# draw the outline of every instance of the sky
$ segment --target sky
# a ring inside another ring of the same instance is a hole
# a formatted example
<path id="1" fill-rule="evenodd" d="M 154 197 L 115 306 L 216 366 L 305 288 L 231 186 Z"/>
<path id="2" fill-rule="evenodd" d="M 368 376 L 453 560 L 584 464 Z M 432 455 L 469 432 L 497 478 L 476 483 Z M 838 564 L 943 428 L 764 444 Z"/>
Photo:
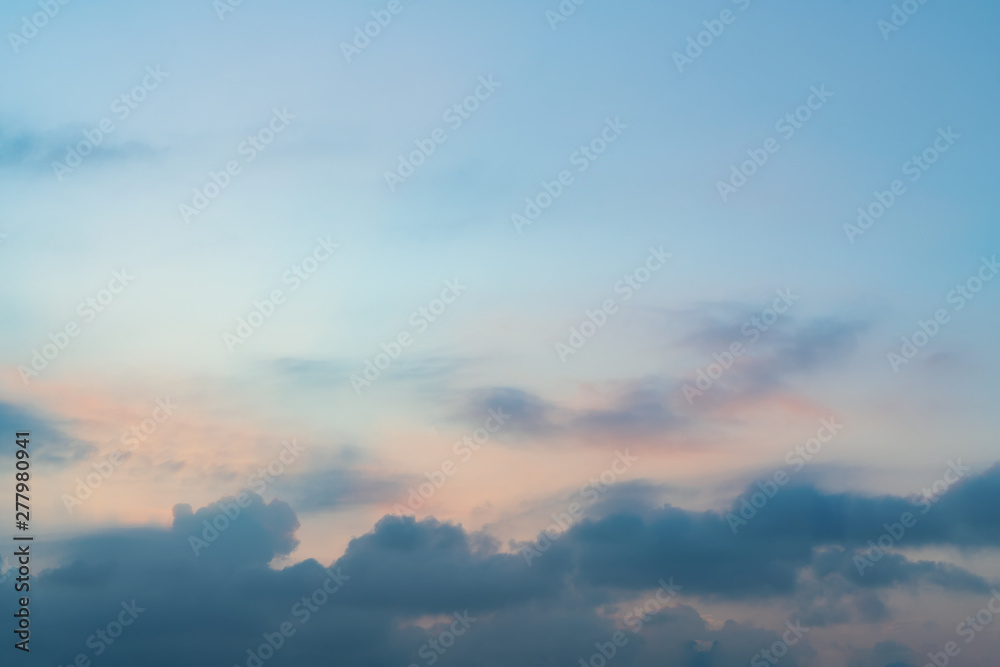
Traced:
<path id="1" fill-rule="evenodd" d="M 139 5 L 118 0 L 11 0 L 0 9 L 0 413 L 3 484 L 16 485 L 16 432 L 30 432 L 31 653 L 16 649 L 7 625 L 3 664 L 54 665 L 478 665 L 909 667 L 994 664 L 1000 640 L 998 405 L 999 241 L 994 202 L 1000 92 L 995 3 L 715 0 L 697 3 L 513 0 L 508 2 L 187 0 Z M 16 542 L 4 539 L 0 577 L 5 624 L 18 609 Z"/>

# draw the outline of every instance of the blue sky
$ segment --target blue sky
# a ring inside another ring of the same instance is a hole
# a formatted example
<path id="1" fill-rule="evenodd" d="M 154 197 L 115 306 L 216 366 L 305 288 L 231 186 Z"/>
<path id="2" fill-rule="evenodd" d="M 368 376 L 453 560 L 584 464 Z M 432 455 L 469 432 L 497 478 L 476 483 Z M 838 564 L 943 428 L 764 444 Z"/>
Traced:
<path id="1" fill-rule="evenodd" d="M 994 165 L 998 151 L 997 7 L 989 3 L 795 2 L 611 3 L 398 1 L 336 3 L 184 0 L 158 6 L 106 1 L 46 5 L 19 0 L 4 5 L 0 114 L 0 331 L 3 337 L 0 419 L 10 432 L 30 426 L 39 450 L 38 531 L 61 549 L 46 556 L 43 595 L 67 610 L 42 621 L 68 638 L 41 650 L 53 661 L 72 661 L 86 595 L 71 592 L 75 562 L 106 567 L 90 545 L 109 539 L 128 544 L 106 599 L 147 593 L 160 600 L 155 646 L 193 646 L 184 603 L 149 582 L 171 559 L 194 580 L 221 585 L 218 614 L 253 607 L 210 656 L 232 662 L 281 615 L 263 592 L 229 598 L 213 567 L 247 573 L 253 591 L 272 591 L 281 604 L 322 566 L 372 559 L 371 577 L 412 548 L 414 575 L 433 581 L 461 561 L 470 597 L 437 589 L 343 595 L 336 614 L 371 613 L 345 664 L 426 664 L 418 650 L 453 611 L 480 608 L 490 630 L 441 662 L 573 664 L 608 631 L 624 628 L 624 609 L 672 575 L 689 589 L 615 659 L 624 664 L 747 664 L 785 622 L 808 620 L 815 629 L 785 664 L 922 665 L 988 597 L 996 564 L 992 509 L 975 499 L 996 495 L 997 302 Z M 832 528 L 859 505 L 885 520 L 959 460 L 970 470 L 948 488 L 942 515 L 970 522 L 961 530 L 939 517 L 893 548 L 894 575 L 874 580 L 839 566 L 866 547 L 861 535 Z M 773 500 L 791 519 L 749 546 L 725 526 L 747 491 L 787 467 L 786 454 L 815 436 L 824 418 L 845 425 Z M 572 499 L 625 449 L 640 457 L 570 526 L 541 574 L 523 555 Z M 210 563 L 186 551 L 191 516 L 209 516 L 245 488 L 257 493 L 232 548 Z M 78 507 L 65 499 L 143 423 L 153 430 Z M 290 439 L 306 449 L 259 491 L 249 481 Z M 306 664 L 324 649 L 323 631 L 275 655 L 274 664 Z M 490 409 L 511 415 L 466 461 L 454 444 L 484 428 Z M 990 627 L 963 651 L 965 664 L 989 664 L 998 636 Z M 568 356 L 559 352 L 610 298 L 614 303 L 594 335 Z M 401 158 L 433 143 L 435 149 L 400 184 L 386 185 Z M 405 502 L 449 460 L 457 467 L 419 508 Z M 891 206 L 862 234 L 844 229 L 894 189 Z M 542 627 L 520 654 L 499 651 L 521 632 L 518 613 Z M 348 59 L 345 50 L 374 14 L 392 19 Z M 105 659 L 120 665 L 155 640 L 136 633 Z M 546 191 L 559 193 L 529 226 L 511 220 Z M 90 141 L 98 144 L 70 171 L 52 165 Z M 921 330 L 934 332 L 906 363 L 892 361 Z M 409 341 L 377 372 L 364 370 L 401 337 Z M 722 575 L 733 567 L 770 584 L 760 588 Z M 232 342 L 256 309 L 265 315 L 247 338 Z M 213 178 L 226 186 L 194 215 Z M 719 373 L 695 398 L 688 389 L 709 371 Z M 769 313 L 779 292 L 793 295 L 787 310 Z M 746 323 L 774 317 L 751 341 Z M 735 342 L 746 352 L 713 369 Z M 678 537 L 673 520 L 704 529 Z M 815 511 L 797 519 L 791 495 Z M 642 289 L 622 289 L 626 276 L 642 277 Z M 157 400 L 180 406 L 161 420 Z M 650 271 L 650 252 L 671 255 Z"/>

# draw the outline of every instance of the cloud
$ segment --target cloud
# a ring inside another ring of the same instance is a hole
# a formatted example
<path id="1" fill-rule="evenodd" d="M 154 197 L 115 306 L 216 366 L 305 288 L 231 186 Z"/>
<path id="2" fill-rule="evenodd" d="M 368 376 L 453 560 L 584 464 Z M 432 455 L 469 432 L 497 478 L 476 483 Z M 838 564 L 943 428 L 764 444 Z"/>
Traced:
<path id="1" fill-rule="evenodd" d="M 917 667 L 921 662 L 913 650 L 909 647 L 896 641 L 887 640 L 877 643 L 872 649 L 854 649 L 848 667 Z"/>
<path id="2" fill-rule="evenodd" d="M 638 667 L 656 667 L 663 664 L 681 667 L 724 666 L 744 667 L 751 663 L 751 658 L 780 639 L 780 633 L 745 626 L 730 620 L 717 629 L 711 629 L 705 619 L 691 606 L 679 605 L 664 611 L 651 619 L 649 626 L 638 639 L 641 649 L 632 664 Z M 781 660 L 781 665 L 798 666 L 805 664 L 800 659 L 814 657 L 815 651 L 809 646 L 807 637 L 803 641 L 797 642 Z"/>
<path id="3" fill-rule="evenodd" d="M 559 428 L 557 421 L 565 411 L 555 405 L 529 392 L 514 387 L 493 387 L 473 390 L 465 394 L 456 415 L 460 421 L 478 426 L 491 409 L 510 416 L 508 422 L 504 424 L 504 432 L 534 436 L 547 436 L 555 433 Z"/>
<path id="4" fill-rule="evenodd" d="M 890 619 L 890 610 L 874 588 L 861 588 L 852 578 L 843 576 L 839 568 L 824 567 L 821 563 L 827 555 L 827 551 L 835 552 L 835 559 L 839 564 L 847 555 L 844 550 L 835 547 L 828 550 L 817 549 L 811 571 L 803 573 L 798 582 L 795 600 L 801 622 L 810 627 L 827 627 L 841 624 L 858 623 L 876 624 Z M 847 557 L 847 562 L 854 566 Z"/>
<path id="5" fill-rule="evenodd" d="M 352 573 L 352 586 L 344 591 L 344 598 L 361 607 L 373 607 L 415 614 L 447 613 L 459 608 L 468 608 L 478 612 L 490 611 L 527 601 L 552 598 L 563 589 L 562 576 L 568 573 L 569 563 L 564 560 L 552 560 L 536 572 L 526 567 L 520 555 L 498 553 L 496 542 L 480 539 L 476 546 L 462 528 L 430 519 L 417 523 L 413 517 L 386 516 L 376 525 L 372 533 L 352 541 L 337 565 Z"/>
<path id="6" fill-rule="evenodd" d="M 925 561 L 911 562 L 898 553 L 887 553 L 876 561 L 877 565 L 866 567 L 863 576 L 859 571 L 851 551 L 834 549 L 825 552 L 816 560 L 814 568 L 818 574 L 828 575 L 836 573 L 845 581 L 860 587 L 877 587 L 882 588 L 917 582 L 939 586 L 948 590 L 980 593 L 988 590 L 991 584 L 983 578 L 950 564 Z"/>
<path id="7" fill-rule="evenodd" d="M 354 371 L 347 362 L 339 361 L 305 359 L 295 358 L 280 358 L 273 362 L 274 369 L 279 376 L 291 379 L 297 384 L 303 383 L 313 386 L 322 386 L 348 383 L 349 374 Z"/>
<path id="8" fill-rule="evenodd" d="M 550 569 L 527 570 L 518 556 L 496 552 L 493 544 L 469 536 L 459 527 L 398 517 L 385 518 L 368 534 L 353 541 L 334 567 L 349 580 L 303 621 L 303 599 L 322 587 L 330 572 L 312 559 L 277 571 L 267 567 L 271 559 L 294 549 L 295 514 L 280 500 L 267 504 L 254 495 L 249 506 L 214 538 L 198 557 L 189 546 L 192 534 L 205 538 L 204 522 L 213 523 L 236 503 L 232 497 L 196 511 L 178 505 L 171 529 L 129 529 L 93 535 L 48 546 L 63 564 L 39 573 L 32 591 L 35 638 L 32 654 L 40 662 L 69 663 L 80 652 L 107 665 L 143 664 L 148 666 L 245 664 L 247 647 L 255 648 L 287 621 L 297 629 L 270 665 L 321 664 L 333 660 L 342 665 L 405 665 L 416 661 L 421 646 L 450 626 L 441 620 L 421 628 L 411 622 L 427 615 L 469 611 L 476 623 L 486 624 L 479 611 L 496 613 L 479 640 L 474 632 L 448 656 L 451 664 L 493 664 L 490 650 L 499 649 L 521 658 L 521 664 L 547 664 L 545 654 L 568 656 L 577 648 L 612 630 L 606 620 L 558 599 L 565 594 L 564 578 Z M 117 619 L 123 602 L 141 610 L 136 621 L 107 646 L 94 633 Z M 9 576 L 0 605 L 6 614 L 14 597 Z"/>
<path id="9" fill-rule="evenodd" d="M 97 448 L 93 445 L 67 435 L 60 423 L 41 416 L 30 410 L 8 403 L 0 402 L 0 432 L 12 435 L 17 432 L 27 432 L 31 434 L 30 450 L 37 460 L 47 465 L 62 467 L 87 459 L 95 453 Z"/>
<path id="10" fill-rule="evenodd" d="M 456 611 L 472 625 L 465 637 L 445 639 L 448 649 L 439 664 L 492 667 L 514 663 L 531 666 L 570 664 L 595 652 L 595 643 L 608 641 L 619 628 L 569 585 L 570 560 L 552 560 L 529 569 L 518 555 L 497 552 L 497 544 L 485 535 L 465 533 L 462 527 L 406 517 L 385 517 L 370 532 L 352 541 L 343 556 L 327 569 L 312 559 L 278 570 L 269 567 L 270 559 L 293 551 L 298 520 L 287 504 L 251 496 L 249 504 L 228 525 L 216 519 L 232 509 L 237 500 L 229 497 L 195 512 L 185 505 L 177 505 L 172 528 L 130 528 L 47 544 L 46 555 L 59 563 L 37 575 L 32 586 L 33 656 L 41 664 L 70 664 L 79 653 L 108 666 L 141 664 L 149 666 L 247 664 L 247 650 L 255 650 L 287 622 L 296 631 L 266 664 L 280 666 L 330 663 L 350 666 L 424 664 L 441 633 L 450 631 Z M 683 666 L 744 664 L 749 651 L 776 641 L 779 635 L 731 623 L 712 631 L 693 607 L 667 607 L 649 614 L 649 629 L 621 650 L 622 664 Z M 217 526 L 218 533 L 197 557 L 190 546 L 192 537 L 209 538 L 204 522 Z M 334 573 L 343 580 L 342 588 L 320 600 L 314 595 Z M 101 637 L 126 609 L 136 610 L 135 622 L 123 629 L 115 627 Z M 11 614 L 13 576 L 6 579 L 0 610 Z"/>
<path id="11" fill-rule="evenodd" d="M 672 410 L 676 385 L 655 377 L 627 382 L 617 387 L 606 406 L 586 409 L 574 409 L 558 405 L 530 392 L 515 387 L 500 387 L 482 388 L 464 393 L 459 408 L 455 412 L 456 419 L 471 426 L 481 421 L 489 409 L 501 410 L 510 416 L 509 423 L 504 425 L 504 436 L 513 434 L 536 438 L 567 438 L 606 441 L 606 436 L 638 437 L 676 430 L 687 422 Z M 517 442 L 508 438 L 501 438 L 513 444 Z"/>
<path id="12" fill-rule="evenodd" d="M 608 437 L 636 439 L 686 432 L 695 428 L 720 409 L 733 405 L 753 405 L 777 394 L 790 391 L 790 381 L 797 376 L 818 371 L 844 361 L 857 348 L 859 336 L 870 326 L 865 320 L 827 317 L 798 322 L 790 321 L 758 335 L 760 340 L 752 344 L 741 333 L 738 319 L 710 320 L 682 340 L 682 345 L 695 348 L 706 356 L 704 367 L 687 369 L 682 375 L 653 374 L 615 383 L 606 393 L 603 406 L 583 408 L 565 407 L 524 389 L 510 386 L 487 387 L 463 392 L 453 416 L 462 423 L 473 425 L 487 409 L 500 407 L 512 415 L 511 424 L 505 431 L 538 439 L 606 442 Z M 711 354 L 725 352 L 735 340 L 743 342 L 747 352 L 732 363 L 706 390 L 698 383 L 698 373 L 714 362 Z M 691 401 L 685 391 L 689 387 L 702 389 L 702 393 Z"/>
<path id="13" fill-rule="evenodd" d="M 273 367 L 279 374 L 317 385 L 343 385 L 350 386 L 350 376 L 355 373 L 362 375 L 364 368 L 364 360 L 336 359 L 307 359 L 291 357 L 282 357 L 272 362 Z M 468 358 L 439 355 L 420 355 L 395 360 L 390 368 L 381 372 L 377 381 L 387 380 L 402 381 L 418 381 L 437 380 L 455 374 L 467 367 L 470 362 Z"/>
<path id="14" fill-rule="evenodd" d="M 402 477 L 380 477 L 362 470 L 343 467 L 335 464 L 277 480 L 275 484 L 276 491 L 293 502 L 301 511 L 311 511 L 340 508 L 362 505 L 390 503 L 398 498 L 405 492 L 406 482 Z"/>
<path id="15" fill-rule="evenodd" d="M 765 331 L 751 327 L 752 337 L 743 334 L 740 317 L 723 321 L 715 320 L 705 324 L 684 339 L 685 344 L 703 354 L 712 356 L 705 360 L 701 370 L 716 362 L 715 355 L 725 355 L 735 341 L 745 348 L 745 354 L 733 360 L 731 365 L 693 405 L 716 408 L 734 403 L 760 400 L 786 390 L 793 378 L 832 367 L 847 360 L 858 347 L 861 334 L 869 328 L 870 321 L 858 318 L 823 317 L 803 320 L 780 320 Z M 690 371 L 683 383 L 697 387 L 697 371 Z"/>
<path id="16" fill-rule="evenodd" d="M 82 126 L 73 130 L 68 129 L 39 132 L 22 130 L 18 131 L 0 128 L 0 168 L 5 168 L 43 172 L 54 174 L 52 165 L 55 161 L 65 163 L 68 147 L 76 145 L 85 140 L 81 130 L 94 128 Z M 136 141 L 114 142 L 113 138 L 105 137 L 87 156 L 83 157 L 83 164 L 90 162 L 104 162 L 118 160 L 130 160 L 154 155 L 157 150 L 148 144 Z"/>
<path id="17" fill-rule="evenodd" d="M 581 434 L 618 435 L 637 437 L 678 430 L 690 422 L 671 406 L 675 385 L 662 379 L 652 377 L 629 383 L 608 408 L 581 410 L 570 422 L 570 428 Z"/>
<path id="18" fill-rule="evenodd" d="M 992 582 L 949 563 L 909 562 L 898 549 L 945 545 L 965 549 L 1000 547 L 1000 533 L 983 527 L 1000 524 L 1000 505 L 993 501 L 1000 490 L 1000 464 L 980 474 L 959 482 L 933 504 L 915 504 L 913 500 L 891 496 L 873 497 L 849 493 L 829 494 L 807 485 L 782 489 L 743 524 L 734 522 L 744 505 L 735 500 L 727 512 L 685 510 L 668 505 L 658 509 L 624 511 L 597 519 L 585 519 L 568 530 L 549 551 L 539 547 L 550 542 L 543 532 L 534 543 L 541 563 L 552 554 L 558 559 L 571 558 L 575 564 L 574 577 L 578 584 L 641 589 L 666 570 L 685 583 L 688 592 L 726 599 L 767 598 L 797 594 L 804 573 L 822 578 L 837 575 L 845 587 L 878 589 L 917 584 L 938 586 L 951 591 L 986 593 Z M 869 549 L 908 512 L 916 521 L 897 537 L 883 556 Z M 877 616 L 881 613 L 870 597 L 858 597 L 861 612 Z M 869 557 L 872 563 L 861 572 L 854 557 Z M 751 485 L 746 493 L 758 491 Z"/>
<path id="19" fill-rule="evenodd" d="M 185 503 L 174 507 L 173 533 L 186 541 L 193 554 L 209 563 L 219 562 L 227 567 L 265 566 L 276 557 L 291 554 L 299 543 L 294 534 L 300 525 L 291 506 L 278 499 L 265 504 L 258 494 L 245 493 L 249 500 L 249 507 L 242 507 L 238 497 L 227 497 L 195 512 Z M 192 536 L 202 541 L 191 540 Z"/>
<path id="20" fill-rule="evenodd" d="M 245 664 L 247 653 L 287 621 L 297 630 L 268 665 L 299 665 L 334 660 L 343 665 L 424 664 L 418 653 L 449 628 L 455 612 L 471 615 L 472 630 L 441 658 L 441 665 L 578 664 L 621 629 L 621 614 L 666 577 L 682 586 L 680 602 L 651 610 L 642 630 L 620 647 L 620 665 L 741 666 L 780 638 L 779 630 L 754 628 L 730 620 L 709 625 L 696 605 L 718 600 L 757 605 L 778 598 L 798 606 L 794 618 L 810 627 L 884 624 L 891 616 L 878 592 L 921 584 L 939 586 L 947 593 L 987 590 L 989 582 L 949 563 L 912 562 L 892 550 L 861 578 L 850 559 L 901 512 L 915 508 L 908 498 L 823 493 L 811 487 L 781 489 L 736 536 L 721 512 L 642 506 L 651 496 L 643 490 L 617 502 L 618 512 L 574 525 L 529 566 L 519 553 L 504 553 L 494 538 L 432 519 L 386 516 L 369 532 L 352 540 L 343 555 L 328 568 L 312 560 L 273 570 L 274 560 L 295 553 L 298 520 L 290 505 L 278 499 L 267 503 L 252 493 L 242 505 L 232 497 L 197 510 L 178 504 L 171 528 L 128 528 L 49 543 L 44 551 L 54 565 L 38 573 L 32 593 L 38 659 L 67 664 L 79 653 L 95 653 L 94 631 L 114 621 L 126 602 L 144 610 L 113 645 L 103 646 L 102 664 L 188 665 Z M 1000 547 L 1000 541 L 980 534 L 976 527 L 997 524 L 1000 510 L 992 500 L 1000 488 L 1000 465 L 954 485 L 904 537 L 906 546 Z M 908 663 L 912 654 L 905 645 L 884 641 L 870 650 L 844 649 L 844 662 L 860 666 Z M 294 613 L 333 573 L 346 574 L 346 582 L 304 621 Z M 787 654 L 786 664 L 808 664 L 816 654 L 808 637 Z M 8 575 L 0 608 L 5 615 L 14 596 Z"/>

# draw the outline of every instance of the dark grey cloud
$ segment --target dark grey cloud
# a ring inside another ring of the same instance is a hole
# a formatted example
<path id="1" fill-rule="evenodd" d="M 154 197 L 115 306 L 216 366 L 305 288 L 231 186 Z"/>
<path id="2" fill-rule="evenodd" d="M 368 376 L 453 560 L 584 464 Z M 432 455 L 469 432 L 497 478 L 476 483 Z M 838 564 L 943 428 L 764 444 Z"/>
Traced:
<path id="1" fill-rule="evenodd" d="M 446 613 L 460 607 L 486 612 L 524 602 L 551 599 L 564 589 L 563 575 L 568 574 L 568 560 L 553 559 L 536 571 L 527 567 L 520 555 L 497 552 L 497 544 L 490 540 L 473 542 L 461 527 L 439 523 L 431 519 L 418 523 L 411 517 L 387 516 L 378 523 L 372 533 L 353 540 L 338 565 L 353 573 L 352 586 L 344 591 L 344 598 L 359 607 L 372 607 L 414 614 Z"/>
<path id="2" fill-rule="evenodd" d="M 947 545 L 965 549 L 1000 547 L 1000 533 L 994 528 L 1000 521 L 1000 505 L 993 501 L 1000 490 L 1000 465 L 958 482 L 932 504 L 891 496 L 874 497 L 848 493 L 828 494 L 808 485 L 782 488 L 744 524 L 733 522 L 745 508 L 742 500 L 760 489 L 753 485 L 725 512 L 694 512 L 667 505 L 658 509 L 638 508 L 579 522 L 537 559 L 572 557 L 575 565 L 574 578 L 580 584 L 640 589 L 664 569 L 686 583 L 690 593 L 733 599 L 763 598 L 795 595 L 804 572 L 823 578 L 834 575 L 853 588 L 884 589 L 907 585 L 928 585 L 954 591 L 986 593 L 993 584 L 982 577 L 947 563 L 911 562 L 898 552 L 902 549 Z M 899 531 L 904 514 L 914 520 L 882 555 L 870 549 L 888 530 Z M 878 616 L 878 606 L 870 599 L 859 599 L 865 613 Z M 856 557 L 872 558 L 870 567 L 858 568 Z M 541 534 L 535 545 L 547 543 Z"/>
<path id="3" fill-rule="evenodd" d="M 502 552 L 494 538 L 430 519 L 386 516 L 365 534 L 352 540 L 342 557 L 326 568 L 312 559 L 276 570 L 274 562 L 295 552 L 298 520 L 291 506 L 279 500 L 266 503 L 256 495 L 224 499 L 196 511 L 178 504 L 171 528 L 129 528 L 44 544 L 45 559 L 56 564 L 37 574 L 32 584 L 34 657 L 41 664 L 68 664 L 78 653 L 94 656 L 95 631 L 116 620 L 126 603 L 143 609 L 135 623 L 101 653 L 99 665 L 246 665 L 246 650 L 289 621 L 297 631 L 266 665 L 425 665 L 429 643 L 449 628 L 452 613 L 468 613 L 470 628 L 436 665 L 579 665 L 619 630 L 607 611 L 627 611 L 636 599 L 651 598 L 659 580 L 670 579 L 683 586 L 680 599 L 651 611 L 639 633 L 627 632 L 614 664 L 669 667 L 742 666 L 779 639 L 785 628 L 755 628 L 731 621 L 711 626 L 695 608 L 702 602 L 721 600 L 752 605 L 781 600 L 796 610 L 789 620 L 817 627 L 852 623 L 883 624 L 892 617 L 880 593 L 931 586 L 953 593 L 985 591 L 991 582 L 947 563 L 912 562 L 893 550 L 862 578 L 851 570 L 853 558 L 901 512 L 915 507 L 909 498 L 824 493 L 810 487 L 783 489 L 735 536 L 722 513 L 646 505 L 654 490 L 642 489 L 615 499 L 614 512 L 574 525 L 529 566 L 519 553 Z M 945 545 L 966 548 L 1000 548 L 1000 541 L 976 527 L 997 524 L 1000 505 L 990 502 L 1000 487 L 1000 465 L 953 486 L 899 544 L 909 546 Z M 869 649 L 842 647 L 844 665 L 906 665 L 912 654 L 904 644 L 883 642 Z M 347 575 L 342 587 L 301 621 L 302 600 L 323 586 L 332 574 Z M 808 636 L 783 658 L 783 665 L 812 665 L 816 655 Z M 0 613 L 10 619 L 13 577 L 1 584 Z"/>
<path id="4" fill-rule="evenodd" d="M 795 596 L 801 622 L 808 627 L 825 627 L 852 623 L 873 624 L 888 620 L 890 616 L 889 609 L 876 590 L 871 588 L 861 588 L 835 573 L 830 573 L 820 576 L 813 570 L 814 579 L 804 575 L 800 578 Z"/>
<path id="5" fill-rule="evenodd" d="M 128 528 L 46 545 L 46 551 L 57 556 L 62 564 L 38 573 L 32 588 L 33 629 L 32 664 L 69 664 L 79 654 L 108 667 L 142 664 L 152 667 L 246 664 L 248 648 L 257 648 L 286 621 L 296 630 L 267 664 L 281 666 L 339 665 L 362 666 L 427 665 L 431 642 L 450 629 L 454 612 L 465 616 L 471 628 L 435 663 L 442 665 L 572 665 L 594 653 L 596 643 L 609 641 L 617 628 L 568 584 L 569 561 L 553 561 L 528 569 L 518 555 L 499 553 L 489 537 L 469 534 L 457 526 L 403 517 L 385 517 L 371 532 L 352 541 L 342 558 L 327 569 L 311 560 L 277 570 L 267 566 L 273 558 L 291 552 L 298 523 L 289 506 L 279 500 L 267 503 L 254 496 L 227 528 L 219 519 L 238 502 L 230 497 L 194 512 L 188 506 L 178 506 L 170 529 Z M 778 640 L 778 634 L 731 624 L 712 632 L 693 608 L 667 607 L 650 614 L 647 631 L 620 649 L 620 664 L 685 666 L 745 664 L 748 652 Z M 342 587 L 305 615 L 302 599 L 321 589 L 332 574 L 345 577 Z M 125 608 L 137 610 L 135 621 L 109 644 L 96 633 L 119 619 Z M 191 536 L 206 537 L 204 521 L 221 527 L 197 557 L 190 547 Z M 0 610 L 9 619 L 13 577 L 4 582 Z M 439 615 L 430 625 L 414 626 L 413 620 Z"/>
<path id="6" fill-rule="evenodd" d="M 872 649 L 853 649 L 853 654 L 848 663 L 848 667 L 917 667 L 926 661 L 920 659 L 912 649 L 904 644 L 891 640 L 879 641 Z"/>
<path id="7" fill-rule="evenodd" d="M 784 627 L 777 632 L 745 626 L 732 621 L 726 621 L 721 628 L 713 630 L 693 607 L 681 604 L 651 618 L 648 627 L 637 638 L 639 653 L 629 664 L 638 667 L 656 667 L 663 664 L 687 667 L 722 667 L 751 665 L 751 659 L 780 640 Z M 809 663 L 803 662 L 815 655 L 806 637 L 791 647 L 778 664 L 799 667 Z"/>
<path id="8" fill-rule="evenodd" d="M 917 582 L 939 586 L 948 590 L 981 593 L 989 590 L 991 584 L 983 578 L 951 564 L 925 561 L 911 562 L 898 553 L 887 553 L 882 556 L 870 567 L 865 567 L 863 575 L 859 570 L 854 560 L 856 553 L 842 549 L 829 549 L 817 558 L 814 564 L 814 568 L 817 574 L 826 575 L 836 574 L 844 581 L 859 587 L 872 587 L 885 588 Z"/>

